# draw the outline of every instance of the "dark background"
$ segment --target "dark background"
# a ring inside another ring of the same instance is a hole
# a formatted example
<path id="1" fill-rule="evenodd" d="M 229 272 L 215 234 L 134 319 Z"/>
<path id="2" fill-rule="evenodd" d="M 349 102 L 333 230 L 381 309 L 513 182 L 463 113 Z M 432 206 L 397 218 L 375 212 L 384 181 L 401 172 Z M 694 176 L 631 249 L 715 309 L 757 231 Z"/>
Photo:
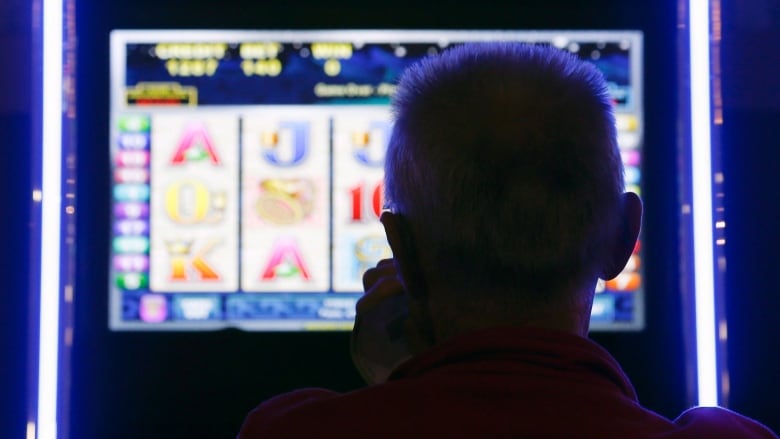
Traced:
<path id="1" fill-rule="evenodd" d="M 688 406 L 679 278 L 676 161 L 676 4 L 672 1 L 569 1 L 483 2 L 447 7 L 424 3 L 317 2 L 313 0 L 282 2 L 145 0 L 106 2 L 78 0 L 78 217 L 76 322 L 73 370 L 71 438 L 233 437 L 247 411 L 263 399 L 297 387 L 320 386 L 344 391 L 362 385 L 349 360 L 347 333 L 248 333 L 232 331 L 201 333 L 112 333 L 107 330 L 108 180 L 108 31 L 115 28 L 302 29 L 336 28 L 441 29 L 639 29 L 645 32 L 645 97 L 646 123 L 644 180 L 647 299 L 647 330 L 632 334 L 593 334 L 617 357 L 636 386 L 642 404 L 672 418 Z M 780 430 L 780 418 L 774 398 L 780 391 L 780 333 L 774 324 L 780 301 L 772 275 L 778 263 L 780 211 L 776 177 L 780 174 L 775 127 L 780 120 L 780 58 L 775 52 L 780 42 L 780 6 L 771 0 L 724 1 L 724 91 L 723 160 L 725 173 L 727 237 L 727 302 L 732 408 Z M 28 322 L 30 214 L 30 132 L 31 6 L 27 0 L 5 0 L 0 5 L 0 137 L 0 184 L 4 198 L 0 202 L 0 272 L 5 286 L 0 295 L 0 436 L 23 437 L 26 414 Z"/>

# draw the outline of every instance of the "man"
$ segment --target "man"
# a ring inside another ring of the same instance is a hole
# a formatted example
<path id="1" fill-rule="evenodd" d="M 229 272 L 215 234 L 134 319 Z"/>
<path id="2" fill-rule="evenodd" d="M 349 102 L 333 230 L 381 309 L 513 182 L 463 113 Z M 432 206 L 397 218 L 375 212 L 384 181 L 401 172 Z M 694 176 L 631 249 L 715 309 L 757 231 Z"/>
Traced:
<path id="1" fill-rule="evenodd" d="M 622 166 L 616 143 L 615 123 L 604 80 L 595 67 L 555 48 L 511 43 L 484 43 L 460 46 L 414 65 L 402 77 L 393 101 L 395 123 L 386 158 L 386 194 L 388 209 L 381 217 L 394 256 L 364 274 L 365 296 L 358 304 L 358 317 L 353 334 L 353 359 L 372 386 L 344 394 L 318 389 L 306 389 L 279 396 L 262 404 L 247 417 L 239 437 L 597 437 L 602 438 L 671 437 L 774 437 L 773 433 L 756 422 L 724 409 L 691 409 L 673 422 L 640 406 L 632 386 L 612 356 L 586 337 L 596 281 L 615 277 L 626 264 L 639 233 L 642 207 L 637 195 L 624 192 Z"/>

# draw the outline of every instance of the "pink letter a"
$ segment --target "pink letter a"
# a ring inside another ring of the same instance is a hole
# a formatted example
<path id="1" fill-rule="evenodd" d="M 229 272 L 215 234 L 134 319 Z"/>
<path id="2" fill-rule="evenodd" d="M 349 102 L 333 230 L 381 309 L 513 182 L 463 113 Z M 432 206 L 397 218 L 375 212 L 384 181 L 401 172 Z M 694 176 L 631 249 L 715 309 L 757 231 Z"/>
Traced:
<path id="1" fill-rule="evenodd" d="M 295 241 L 290 238 L 279 238 L 274 245 L 271 258 L 262 275 L 262 281 L 274 280 L 278 276 L 288 277 L 298 273 L 305 280 L 309 280 L 310 276 L 302 256 Z"/>
<path id="2" fill-rule="evenodd" d="M 179 142 L 178 147 L 171 161 L 171 164 L 181 164 L 187 161 L 198 161 L 202 160 L 208 156 L 213 164 L 221 164 L 216 152 L 213 141 L 204 124 L 200 123 L 194 123 L 188 125 L 185 130 L 184 134 Z M 199 147 L 194 150 L 193 147 Z"/>

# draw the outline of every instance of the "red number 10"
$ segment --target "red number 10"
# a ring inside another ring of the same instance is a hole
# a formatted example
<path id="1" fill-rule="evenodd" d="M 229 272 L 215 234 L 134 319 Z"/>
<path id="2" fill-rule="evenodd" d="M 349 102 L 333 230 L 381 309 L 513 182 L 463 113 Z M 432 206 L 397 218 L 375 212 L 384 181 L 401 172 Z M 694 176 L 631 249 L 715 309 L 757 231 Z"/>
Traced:
<path id="1" fill-rule="evenodd" d="M 351 221 L 364 221 L 365 205 L 370 203 L 370 211 L 377 219 L 380 216 L 382 207 L 383 189 L 383 183 L 379 182 L 371 189 L 366 187 L 365 183 L 360 183 L 350 190 L 352 205 L 352 212 Z M 370 200 L 366 199 L 370 196 Z"/>

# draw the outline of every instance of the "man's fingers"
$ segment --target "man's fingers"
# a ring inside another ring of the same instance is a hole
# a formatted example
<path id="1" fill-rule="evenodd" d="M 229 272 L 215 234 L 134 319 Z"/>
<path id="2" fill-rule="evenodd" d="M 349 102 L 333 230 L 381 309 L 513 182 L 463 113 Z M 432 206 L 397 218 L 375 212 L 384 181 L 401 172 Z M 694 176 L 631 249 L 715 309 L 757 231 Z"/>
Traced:
<path id="1" fill-rule="evenodd" d="M 394 273 L 392 275 L 379 278 L 366 292 L 356 305 L 356 310 L 358 314 L 362 314 L 377 306 L 380 303 L 392 297 L 404 294 L 403 285 Z"/>
<path id="2" fill-rule="evenodd" d="M 356 311 L 361 314 L 373 308 L 383 301 L 391 297 L 400 295 L 404 293 L 403 288 L 395 268 L 395 264 L 393 259 L 382 259 L 373 267 L 367 270 L 363 276 L 363 284 L 365 295 L 356 303 Z"/>
<path id="3" fill-rule="evenodd" d="M 387 276 L 395 275 L 395 265 L 393 259 L 383 259 L 378 262 L 376 266 L 369 269 L 365 272 L 362 279 L 364 291 L 368 292 L 377 281 L 381 278 Z"/>

